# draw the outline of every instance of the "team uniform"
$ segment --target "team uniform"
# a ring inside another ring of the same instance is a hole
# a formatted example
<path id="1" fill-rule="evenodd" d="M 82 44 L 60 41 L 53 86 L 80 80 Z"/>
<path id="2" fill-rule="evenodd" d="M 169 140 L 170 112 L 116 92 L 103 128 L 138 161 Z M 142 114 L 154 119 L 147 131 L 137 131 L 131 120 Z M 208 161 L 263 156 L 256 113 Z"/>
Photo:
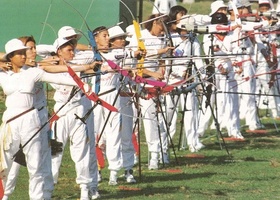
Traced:
<path id="1" fill-rule="evenodd" d="M 6 72 L 1 72 L 1 79 L 0 83 L 4 91 L 7 96 L 6 101 L 6 106 L 7 108 L 3 115 L 3 123 L 1 129 L 1 141 L 3 149 L 1 149 L 1 169 L 6 171 L 6 174 L 8 174 L 13 161 L 12 161 L 11 157 L 18 151 L 20 144 L 22 145 L 32 137 L 41 126 L 38 110 L 34 108 L 33 100 L 34 87 L 35 83 L 41 81 L 61 83 L 61 80 L 57 80 L 57 76 L 53 76 L 37 68 L 31 68 L 26 70 L 22 70 L 20 73 Z M 42 141 L 44 137 L 40 131 L 26 146 L 23 150 L 26 157 L 27 167 L 30 179 L 29 180 L 29 193 L 30 199 L 44 199 L 44 178 L 43 174 L 46 173 L 45 167 L 49 166 L 47 162 L 43 163 L 41 160 L 42 152 L 42 146 L 47 145 L 47 140 Z M 12 118 L 24 112 L 27 113 L 14 119 Z M 4 188 L 6 181 L 4 178 Z M 17 100 L 21 98 L 21 102 Z M 76 84 L 72 82 L 73 85 Z"/>

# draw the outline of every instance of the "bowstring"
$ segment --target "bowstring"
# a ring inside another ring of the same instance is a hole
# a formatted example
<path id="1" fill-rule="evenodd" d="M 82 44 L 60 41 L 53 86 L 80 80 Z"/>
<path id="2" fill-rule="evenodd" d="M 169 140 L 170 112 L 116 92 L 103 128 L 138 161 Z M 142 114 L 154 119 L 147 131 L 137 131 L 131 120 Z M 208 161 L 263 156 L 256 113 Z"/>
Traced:
<path id="1" fill-rule="evenodd" d="M 38 44 L 40 44 L 42 39 L 45 28 L 46 24 L 47 26 L 47 21 L 49 17 L 52 6 L 53 0 L 51 0 L 51 2 L 49 6 L 47 14 L 45 20 L 43 24 L 43 26 L 39 40 Z"/>

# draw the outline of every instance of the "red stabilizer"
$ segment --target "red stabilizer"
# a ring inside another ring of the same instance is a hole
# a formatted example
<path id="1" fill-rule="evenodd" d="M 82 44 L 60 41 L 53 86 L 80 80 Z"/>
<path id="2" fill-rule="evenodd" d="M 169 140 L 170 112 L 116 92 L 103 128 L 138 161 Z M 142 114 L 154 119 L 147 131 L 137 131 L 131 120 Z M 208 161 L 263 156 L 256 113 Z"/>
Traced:
<path id="1" fill-rule="evenodd" d="M 132 136 L 132 141 L 136 154 L 139 155 L 139 145 L 137 139 L 137 137 L 135 133 L 133 133 Z"/>
<path id="2" fill-rule="evenodd" d="M 98 164 L 101 169 L 105 167 L 105 161 L 102 150 L 98 147 L 96 147 L 96 155 Z"/>
<path id="3" fill-rule="evenodd" d="M 2 180 L 0 178 L 0 199 L 2 199 L 4 195 L 4 189 L 2 184 Z"/>

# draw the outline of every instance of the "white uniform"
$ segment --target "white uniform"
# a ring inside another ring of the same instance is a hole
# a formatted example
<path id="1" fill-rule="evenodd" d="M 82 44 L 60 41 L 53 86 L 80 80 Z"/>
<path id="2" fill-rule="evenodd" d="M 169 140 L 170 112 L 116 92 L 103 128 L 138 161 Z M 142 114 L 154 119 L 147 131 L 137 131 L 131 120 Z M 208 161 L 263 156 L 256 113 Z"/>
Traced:
<path id="1" fill-rule="evenodd" d="M 46 164 L 42 166 L 44 171 L 44 198 L 47 199 L 51 199 L 52 192 L 54 187 L 53 186 L 53 180 L 51 168 L 51 149 L 49 145 L 49 124 L 48 124 L 41 130 L 42 144 L 42 152 L 41 161 Z M 41 82 L 37 82 L 35 83 L 34 94 L 34 106 L 38 111 L 41 123 L 41 126 L 47 122 L 48 120 L 47 102 L 43 83 Z M 14 191 L 18 174 L 20 167 L 19 163 L 13 162 L 12 167 L 7 178 L 7 180 L 4 193 L 7 198 Z"/>
<path id="2" fill-rule="evenodd" d="M 89 185 L 89 189 L 93 192 L 98 190 L 98 171 L 96 154 L 95 141 L 95 134 L 94 125 L 96 124 L 94 114 L 94 112 L 91 112 L 88 117 L 86 122 L 86 126 L 87 134 L 89 138 L 90 148 L 90 163 L 89 168 L 92 181 Z M 75 52 L 75 56 L 71 63 L 78 64 L 89 64 L 93 62 L 94 60 L 94 55 L 92 50 L 86 51 L 80 51 L 76 50 Z M 84 113 L 81 117 L 82 117 L 90 110 L 93 105 L 91 104 L 94 103 L 90 100 L 84 95 L 81 98 L 81 104 L 84 108 Z M 85 82 L 89 82 L 88 78 L 86 78 L 82 80 Z"/>
<path id="3" fill-rule="evenodd" d="M 81 93 L 79 92 L 74 95 L 68 103 L 68 99 L 73 87 L 64 85 L 58 85 L 52 84 L 55 90 L 54 98 L 55 102 L 54 108 L 54 112 L 56 112 L 63 106 L 64 106 L 58 113 L 59 119 L 52 124 L 53 138 L 56 138 L 58 142 L 62 142 L 64 148 L 69 138 L 70 141 L 70 151 L 71 157 L 75 164 L 76 174 L 76 183 L 80 185 L 80 187 L 88 186 L 92 181 L 89 170 L 90 158 L 90 151 L 86 126 L 82 121 L 76 118 L 76 114 L 79 117 L 83 117 L 84 113 L 85 113 L 84 106 L 81 105 Z M 63 152 L 61 152 L 52 156 L 52 170 L 53 174 L 54 182 L 57 183 Z M 60 76 L 65 76 L 71 78 L 68 73 L 64 73 Z"/>
<path id="4" fill-rule="evenodd" d="M 185 113 L 184 118 L 184 128 L 189 149 L 193 152 L 198 150 L 204 146 L 200 143 L 197 132 L 198 125 L 199 101 L 198 96 L 196 90 L 193 90 L 186 94 L 181 94 L 180 100 L 182 109 Z M 189 39 L 183 40 L 175 50 L 175 54 L 181 52 L 181 56 L 200 56 L 200 47 L 199 43 L 195 37 L 192 43 Z M 183 74 L 188 70 L 187 67 L 189 64 L 190 60 L 186 60 L 185 65 L 175 65 L 179 63 L 182 64 L 182 60 L 172 62 L 175 64 L 172 68 L 172 72 L 170 78 L 172 82 L 179 81 L 183 79 Z M 189 72 L 192 73 L 189 75 L 194 75 L 198 72 L 195 71 L 203 66 L 203 63 L 201 59 L 195 59 L 193 64 L 190 66 L 191 68 Z M 169 95 L 168 94 L 167 109 L 168 107 L 167 113 L 168 117 L 173 112 L 174 106 Z M 194 77 L 194 82 L 199 82 L 198 75 Z M 176 118 L 178 117 L 174 115 L 172 120 L 173 124 Z M 177 100 L 178 96 L 173 98 L 173 102 Z M 173 127 L 177 127 L 174 124 Z"/>
<path id="5" fill-rule="evenodd" d="M 220 124 L 220 127 L 227 127 L 228 135 L 237 138 L 243 138 L 239 130 L 240 128 L 239 110 L 238 99 L 238 95 L 234 94 L 237 90 L 237 83 L 234 77 L 234 73 L 232 65 L 231 60 L 225 57 L 226 58 L 216 59 L 214 63 L 216 68 L 216 83 L 217 90 L 220 90 L 224 92 L 235 92 L 233 93 L 228 93 L 216 94 L 216 104 L 218 112 L 217 119 Z M 231 43 L 232 31 L 222 40 L 215 34 L 213 41 L 213 45 L 217 45 L 220 49 L 218 52 L 214 52 L 214 55 L 219 55 L 226 54 L 232 52 L 232 48 Z M 209 35 L 204 35 L 204 52 L 208 53 L 211 42 Z M 204 123 L 208 123 L 209 117 L 212 115 L 209 115 L 210 110 L 207 108 L 205 116 L 208 116 L 208 119 L 202 119 L 199 126 L 206 127 Z M 222 68 L 226 70 L 227 73 L 224 75 L 220 73 L 219 69 L 223 69 Z"/>
<path id="6" fill-rule="evenodd" d="M 1 171 L 4 169 L 7 175 L 13 162 L 11 158 L 18 150 L 20 144 L 24 145 L 36 132 L 40 128 L 41 124 L 37 109 L 31 109 L 34 104 L 34 98 L 33 100 L 35 83 L 41 81 L 60 83 L 64 83 L 61 79 L 57 79 L 56 75 L 48 74 L 41 70 L 36 68 L 29 68 L 31 69 L 23 70 L 19 73 L 14 73 L 9 71 L 0 73 L 1 78 L 0 83 L 4 91 L 7 96 L 6 101 L 6 106 L 7 108 L 3 116 L 3 123 L 1 129 Z M 40 131 L 23 149 L 26 157 L 28 173 L 29 173 L 29 193 L 30 199 L 39 199 L 48 198 L 44 196 L 44 175 L 46 171 L 43 166 L 48 166 L 47 159 L 43 164 L 42 159 L 42 146 L 42 142 L 47 143 L 47 141 L 42 141 L 44 137 Z M 24 112 L 30 109 L 30 111 L 6 124 L 7 120 L 8 120 L 23 112 Z M 3 140 L 6 136 L 9 140 Z M 4 178 L 4 188 L 6 181 Z M 72 82 L 70 83 L 74 85 L 76 83 Z"/>
<path id="7" fill-rule="evenodd" d="M 151 160 L 153 160 L 153 163 L 157 162 L 158 156 L 159 151 L 160 153 L 160 142 L 159 135 L 162 137 L 161 140 L 162 141 L 167 139 L 166 134 L 165 126 L 163 123 L 162 113 L 159 113 L 157 108 L 156 101 L 161 101 L 161 97 L 157 97 L 160 99 L 152 98 L 147 100 L 140 98 L 141 113 L 142 113 L 144 127 L 146 138 L 148 145 L 148 150 L 151 154 Z M 147 57 L 150 55 L 157 55 L 157 50 L 163 48 L 164 48 L 164 42 L 157 37 L 152 35 L 147 29 L 141 31 L 141 36 L 145 39 L 144 42 L 146 47 L 147 53 Z M 148 68 L 148 70 L 157 71 L 157 65 L 158 65 L 157 61 L 153 61 L 148 64 L 145 64 L 144 67 L 154 66 L 154 68 Z M 135 34 L 130 42 L 130 46 L 134 47 L 137 46 L 137 40 Z M 167 153 L 168 146 L 167 148 L 166 142 L 161 142 L 166 145 L 162 147 L 163 153 Z M 153 56 L 153 58 L 157 58 L 157 56 Z M 150 86 L 145 85 L 149 88 Z M 149 78 L 152 79 L 154 78 Z M 157 114 L 158 113 L 158 117 Z"/>

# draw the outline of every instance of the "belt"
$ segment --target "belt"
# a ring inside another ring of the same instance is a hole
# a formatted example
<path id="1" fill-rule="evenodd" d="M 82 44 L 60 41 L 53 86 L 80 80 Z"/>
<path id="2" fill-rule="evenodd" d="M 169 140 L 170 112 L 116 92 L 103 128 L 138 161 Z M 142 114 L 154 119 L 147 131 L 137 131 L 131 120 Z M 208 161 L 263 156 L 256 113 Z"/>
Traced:
<path id="1" fill-rule="evenodd" d="M 8 123 L 16 119 L 29 112 L 35 109 L 34 107 L 33 107 L 29 109 L 11 118 L 6 121 L 6 123 Z"/>

